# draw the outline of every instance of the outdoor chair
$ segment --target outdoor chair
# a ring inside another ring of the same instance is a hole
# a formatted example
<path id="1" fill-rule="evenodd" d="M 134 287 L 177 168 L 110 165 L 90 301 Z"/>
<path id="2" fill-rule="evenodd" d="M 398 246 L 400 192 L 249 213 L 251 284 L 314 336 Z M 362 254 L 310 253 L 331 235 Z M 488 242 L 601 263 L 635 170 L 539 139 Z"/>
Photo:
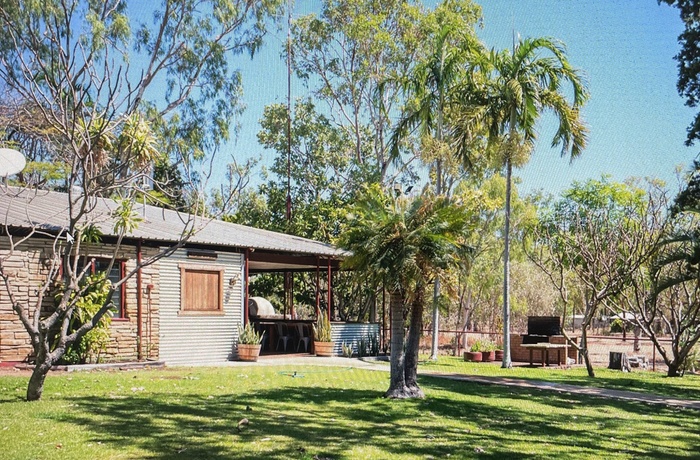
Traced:
<path id="1" fill-rule="evenodd" d="M 278 323 L 276 324 L 278 336 L 276 348 L 278 351 L 281 343 L 283 346 L 283 351 L 287 351 L 287 345 L 289 341 L 293 340 L 293 338 L 290 334 L 287 325 L 282 323 Z"/>
<path id="2" fill-rule="evenodd" d="M 303 343 L 304 346 L 304 352 L 309 352 L 309 346 L 311 339 L 310 335 L 307 332 L 308 330 L 306 325 L 300 323 L 296 324 L 297 330 L 299 337 L 297 348 L 298 352 Z"/>

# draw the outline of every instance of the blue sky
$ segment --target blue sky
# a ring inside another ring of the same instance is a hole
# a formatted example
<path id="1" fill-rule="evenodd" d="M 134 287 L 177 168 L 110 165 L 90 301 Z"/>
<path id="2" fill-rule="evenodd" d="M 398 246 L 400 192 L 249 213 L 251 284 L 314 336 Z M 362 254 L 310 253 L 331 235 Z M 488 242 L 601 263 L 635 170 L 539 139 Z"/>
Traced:
<path id="1" fill-rule="evenodd" d="M 684 146 L 686 130 L 695 111 L 684 106 L 684 101 L 676 92 L 677 65 L 673 57 L 679 50 L 677 38 L 683 27 L 677 10 L 650 0 L 586 0 L 485 0 L 478 3 L 482 4 L 484 20 L 480 36 L 487 47 L 508 48 L 512 47 L 513 31 L 523 37 L 548 35 L 566 43 L 570 62 L 585 73 L 591 95 L 583 115 L 590 129 L 589 146 L 580 158 L 571 163 L 550 146 L 555 127 L 551 120 L 543 119 L 538 128 L 540 137 L 530 163 L 515 173 L 521 178 L 520 193 L 541 189 L 556 193 L 566 188 L 575 180 L 584 180 L 610 174 L 616 181 L 630 177 L 657 177 L 665 180 L 672 189 L 676 188 L 675 170 L 677 165 L 689 166 L 700 148 Z M 243 75 L 244 97 L 247 109 L 239 121 L 241 126 L 238 138 L 220 150 L 218 160 L 222 165 L 229 162 L 232 154 L 240 160 L 250 156 L 262 156 L 264 162 L 270 162 L 274 154 L 265 151 L 257 143 L 256 137 L 264 105 L 276 102 L 286 102 L 286 65 L 279 55 L 286 38 L 285 31 L 268 35 L 265 46 L 251 61 L 241 60 L 239 65 Z M 299 16 L 317 8 L 320 2 L 298 0 L 293 16 Z M 304 96 L 307 91 L 296 81 L 291 92 L 294 98 Z"/>

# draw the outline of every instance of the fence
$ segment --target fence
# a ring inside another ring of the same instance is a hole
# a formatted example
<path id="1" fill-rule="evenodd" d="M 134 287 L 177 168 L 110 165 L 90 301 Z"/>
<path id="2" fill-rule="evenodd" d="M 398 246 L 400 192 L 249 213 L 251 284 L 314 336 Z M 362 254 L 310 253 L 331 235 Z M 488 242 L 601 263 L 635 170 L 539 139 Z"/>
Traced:
<path id="1" fill-rule="evenodd" d="M 651 340 L 646 337 L 635 338 L 629 334 L 625 337 L 621 334 L 614 334 L 610 335 L 594 335 L 588 337 L 588 346 L 589 356 L 594 367 L 607 367 L 609 363 L 609 352 L 624 352 L 629 357 L 644 357 L 647 363 L 647 369 L 666 372 L 667 368 L 661 356 Z M 488 340 L 498 344 L 502 344 L 502 332 L 466 332 L 454 330 L 439 330 L 439 353 L 443 355 L 461 356 L 464 351 L 468 351 L 471 344 L 478 340 Z M 429 354 L 431 350 L 432 336 L 432 330 L 424 330 L 420 346 L 421 353 Z M 671 339 L 660 339 L 661 345 L 667 347 L 671 344 Z M 570 337 L 580 340 L 580 331 L 569 333 Z"/>

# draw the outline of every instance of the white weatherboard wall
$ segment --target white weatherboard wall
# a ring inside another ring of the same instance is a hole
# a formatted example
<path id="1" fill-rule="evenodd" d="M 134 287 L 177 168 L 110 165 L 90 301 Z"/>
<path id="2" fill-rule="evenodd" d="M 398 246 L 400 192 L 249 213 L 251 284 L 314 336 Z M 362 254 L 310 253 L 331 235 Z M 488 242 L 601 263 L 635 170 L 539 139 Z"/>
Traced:
<path id="1" fill-rule="evenodd" d="M 216 260 L 203 260 L 187 257 L 187 250 L 181 250 L 160 261 L 160 351 L 159 358 L 167 364 L 187 365 L 220 363 L 232 358 L 238 333 L 238 326 L 242 324 L 243 302 L 243 258 L 241 254 L 219 252 Z M 223 315 L 190 316 L 180 314 L 180 263 L 185 263 L 189 266 L 199 264 L 206 267 L 220 266 L 225 268 L 224 279 Z M 238 278 L 234 285 L 229 284 L 232 278 Z"/>

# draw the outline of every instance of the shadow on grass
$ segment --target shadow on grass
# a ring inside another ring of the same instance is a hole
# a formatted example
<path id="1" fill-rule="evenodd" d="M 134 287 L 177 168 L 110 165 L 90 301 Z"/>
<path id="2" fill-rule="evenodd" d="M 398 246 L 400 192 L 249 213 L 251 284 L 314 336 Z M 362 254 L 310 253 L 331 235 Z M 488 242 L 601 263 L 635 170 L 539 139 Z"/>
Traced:
<path id="1" fill-rule="evenodd" d="M 696 458 L 694 439 L 700 438 L 700 427 L 697 423 L 697 411 L 674 408 L 668 408 L 635 402 L 566 394 L 558 394 L 543 390 L 499 387 L 494 385 L 462 382 L 426 376 L 421 379 L 421 384 L 435 392 L 425 403 L 425 408 L 434 413 L 448 414 L 453 417 L 464 417 L 478 420 L 493 431 L 492 438 L 496 444 L 504 446 L 504 451 L 494 452 L 494 458 L 533 458 L 532 455 L 509 451 L 508 446 L 513 444 L 513 436 L 531 437 L 533 442 L 539 444 L 558 445 L 567 452 L 566 457 L 599 458 L 623 453 L 625 457 L 665 459 Z M 486 399 L 497 399 L 497 404 L 454 405 L 454 395 L 468 396 L 477 394 Z M 441 397 L 442 392 L 447 392 L 451 397 Z M 546 454 L 534 455 L 539 459 Z M 586 415 L 576 415 L 582 410 Z M 624 438 L 619 438 L 619 433 L 624 433 Z"/>
<path id="2" fill-rule="evenodd" d="M 575 376 L 561 380 L 561 382 L 573 385 L 590 386 L 640 392 L 650 393 L 679 399 L 700 400 L 700 387 L 696 385 L 686 384 L 690 378 L 697 378 L 696 376 L 678 377 L 668 377 L 664 375 L 656 375 L 649 379 L 630 378 L 620 377 L 611 378 L 599 375 L 594 378 L 583 376 Z"/>
<path id="3" fill-rule="evenodd" d="M 434 366 L 436 370 L 444 368 L 449 372 L 467 374 L 509 377 L 527 380 L 554 382 L 580 386 L 595 387 L 650 393 L 679 399 L 700 400 L 700 376 L 690 374 L 683 377 L 668 377 L 661 373 L 643 370 L 635 370 L 631 374 L 603 369 L 596 369 L 596 378 L 589 378 L 581 368 L 576 371 L 555 369 L 544 369 L 539 366 L 518 365 L 516 369 L 517 375 L 509 370 L 504 370 L 500 373 L 488 368 L 489 364 L 482 364 L 488 371 L 482 374 L 477 367 L 466 365 L 459 358 L 449 357 L 438 364 L 428 363 L 422 364 L 425 369 L 429 369 Z"/>
<path id="4" fill-rule="evenodd" d="M 333 387 L 303 386 L 286 387 L 282 378 L 279 388 L 267 388 L 235 394 L 204 396 L 200 393 L 150 393 L 111 398 L 76 398 L 72 401 L 80 405 L 82 411 L 62 415 L 62 421 L 79 425 L 93 433 L 94 440 L 116 446 L 135 446 L 149 453 L 147 458 L 229 458 L 310 459 L 314 457 L 351 458 L 350 450 L 363 445 L 384 458 L 399 458 L 406 456 L 445 458 L 448 454 L 453 458 L 545 458 L 553 455 L 562 458 L 598 457 L 603 454 L 617 454 L 619 458 L 640 457 L 672 459 L 692 458 L 699 427 L 693 416 L 674 410 L 634 403 L 453 381 L 425 376 L 420 379 L 428 397 L 424 400 L 396 401 L 383 399 L 377 390 L 347 388 L 353 384 L 337 384 Z M 629 429 L 629 418 L 645 418 L 637 429 Z M 245 417 L 250 423 L 239 432 L 236 425 Z M 526 448 L 544 444 L 549 447 L 528 453 Z M 625 439 L 614 439 L 624 430 Z M 485 450 L 476 455 L 475 448 Z"/>

